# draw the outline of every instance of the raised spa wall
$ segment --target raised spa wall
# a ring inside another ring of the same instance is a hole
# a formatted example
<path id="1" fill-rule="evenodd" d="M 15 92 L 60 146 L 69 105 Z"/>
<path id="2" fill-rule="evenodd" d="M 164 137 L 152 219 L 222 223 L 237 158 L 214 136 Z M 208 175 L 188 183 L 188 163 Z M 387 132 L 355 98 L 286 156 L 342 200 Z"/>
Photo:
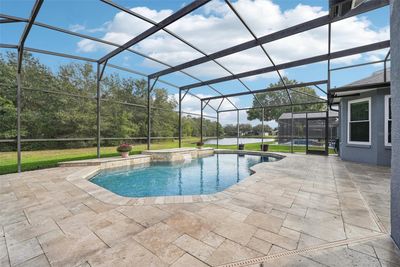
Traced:
<path id="1" fill-rule="evenodd" d="M 154 161 L 180 161 L 191 160 L 192 158 L 196 158 L 200 157 L 209 156 L 214 154 L 214 149 L 212 148 L 204 148 L 200 149 L 192 148 L 181 148 L 177 149 L 173 149 L 153 150 L 146 150 L 142 152 L 142 155 L 147 155 L 151 156 L 151 160 Z"/>
<path id="2" fill-rule="evenodd" d="M 209 156 L 214 154 L 214 148 L 204 148 L 200 149 L 194 148 L 181 148 L 179 149 L 174 149 L 152 150 L 143 151 L 141 155 L 133 155 L 128 158 L 117 157 L 109 158 L 101 158 L 86 160 L 72 161 L 59 163 L 59 167 L 86 166 L 98 166 L 102 169 L 106 169 L 141 164 L 149 163 L 152 161 L 182 161 L 189 160 L 200 157 Z"/>

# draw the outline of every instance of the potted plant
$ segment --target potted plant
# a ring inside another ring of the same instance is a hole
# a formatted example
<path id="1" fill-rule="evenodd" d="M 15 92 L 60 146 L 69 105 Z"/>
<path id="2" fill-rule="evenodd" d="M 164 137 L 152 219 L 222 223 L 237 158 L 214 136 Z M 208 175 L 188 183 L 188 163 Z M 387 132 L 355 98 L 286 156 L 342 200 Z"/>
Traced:
<path id="1" fill-rule="evenodd" d="M 196 145 L 198 149 L 202 149 L 202 148 L 204 145 L 205 144 L 201 141 L 200 141 L 196 143 Z"/>
<path id="2" fill-rule="evenodd" d="M 129 153 L 132 149 L 132 145 L 125 143 L 121 144 L 117 147 L 117 153 L 118 151 L 123 158 L 127 158 L 129 157 Z"/>

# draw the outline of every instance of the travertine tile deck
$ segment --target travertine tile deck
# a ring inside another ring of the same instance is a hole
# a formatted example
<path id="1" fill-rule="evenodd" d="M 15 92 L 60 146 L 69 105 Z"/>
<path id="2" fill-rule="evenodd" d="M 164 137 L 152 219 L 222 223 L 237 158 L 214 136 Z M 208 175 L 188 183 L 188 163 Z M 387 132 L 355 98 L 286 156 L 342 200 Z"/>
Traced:
<path id="1" fill-rule="evenodd" d="M 266 266 L 400 266 L 400 254 L 387 234 L 389 226 L 389 168 L 343 162 L 336 157 L 288 155 L 278 162 L 263 163 L 255 166 L 256 173 L 207 201 L 194 201 L 188 198 L 188 203 L 182 203 L 181 198 L 170 198 L 166 201 L 155 198 L 150 200 L 120 201 L 111 197 L 106 203 L 99 200 L 101 191 L 89 193 L 65 178 L 84 173 L 91 167 L 64 167 L 0 176 L 0 266 L 187 266 L 251 265 Z"/>

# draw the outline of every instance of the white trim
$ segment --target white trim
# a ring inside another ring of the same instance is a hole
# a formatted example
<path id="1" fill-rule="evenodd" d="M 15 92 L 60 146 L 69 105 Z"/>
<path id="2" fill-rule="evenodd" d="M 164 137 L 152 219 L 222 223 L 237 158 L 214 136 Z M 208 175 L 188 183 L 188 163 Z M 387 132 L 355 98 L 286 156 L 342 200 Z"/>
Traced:
<path id="1" fill-rule="evenodd" d="M 392 144 L 388 142 L 388 131 L 389 113 L 389 99 L 391 99 L 391 95 L 385 95 L 384 102 L 384 138 L 385 146 L 392 146 Z"/>
<path id="2" fill-rule="evenodd" d="M 361 145 L 371 145 L 371 101 L 371 97 L 366 97 L 368 98 L 365 98 L 353 100 L 348 101 L 347 112 L 348 116 L 347 117 L 347 142 L 348 144 Z M 364 101 L 368 101 L 368 112 L 369 132 L 369 140 L 368 142 L 354 141 L 350 141 L 350 125 L 351 111 L 351 107 L 350 109 L 351 104 L 361 102 L 366 102 Z"/>

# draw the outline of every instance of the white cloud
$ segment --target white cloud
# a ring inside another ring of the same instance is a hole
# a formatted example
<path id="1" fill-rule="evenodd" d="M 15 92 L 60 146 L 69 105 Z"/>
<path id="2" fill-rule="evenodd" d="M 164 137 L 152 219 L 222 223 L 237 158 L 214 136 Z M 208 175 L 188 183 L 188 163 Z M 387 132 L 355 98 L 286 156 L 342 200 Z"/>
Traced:
<path id="1" fill-rule="evenodd" d="M 78 52 L 93 52 L 97 50 L 98 49 L 98 45 L 94 42 L 90 40 L 86 39 L 79 41 L 78 46 Z"/>
<path id="2" fill-rule="evenodd" d="M 74 25 L 70 25 L 69 28 L 71 31 L 76 32 L 80 31 L 85 30 L 85 26 L 80 24 L 72 24 Z"/>
<path id="3" fill-rule="evenodd" d="M 181 36 L 207 53 L 211 53 L 252 39 L 251 36 L 223 1 L 212 1 L 198 12 L 186 16 L 168 27 L 168 29 Z M 239 0 L 233 4 L 244 19 L 257 35 L 260 36 L 280 30 L 327 14 L 321 7 L 300 4 L 289 10 L 281 10 L 280 6 L 271 0 Z M 264 45 L 276 64 L 327 53 L 327 27 L 322 27 Z M 367 18 L 360 16 L 351 18 L 332 24 L 332 50 L 335 51 L 367 44 L 375 42 L 389 38 L 389 27 L 375 28 Z M 202 55 L 164 32 L 160 32 L 137 44 L 134 48 L 143 53 L 171 64 L 175 65 L 201 56 Z M 118 12 L 111 22 L 106 23 L 106 32 L 102 39 L 122 44 L 152 26 L 152 25 L 123 12 Z M 218 60 L 235 73 L 251 70 L 271 65 L 267 60 L 260 48 L 254 48 Z M 215 64 L 204 64 L 188 70 L 188 72 L 200 76 L 217 77 L 228 73 Z M 157 22 L 172 14 L 172 10 L 155 10 L 144 7 L 135 7 L 131 10 Z M 82 52 L 91 52 L 101 49 L 111 49 L 110 47 L 86 40 L 78 42 L 78 50 Z M 357 55 L 338 60 L 334 62 L 349 64 L 362 57 Z M 380 53 L 368 53 L 368 57 L 376 57 Z M 142 64 L 153 65 L 151 61 L 143 60 Z"/>
<path id="4" fill-rule="evenodd" d="M 86 32 L 91 33 L 102 32 L 106 32 L 109 28 L 109 22 L 105 22 L 101 27 L 93 28 L 88 28 L 84 25 L 80 24 L 73 24 L 69 26 L 69 29 L 74 32 Z M 79 47 L 79 42 L 78 45 Z"/>

